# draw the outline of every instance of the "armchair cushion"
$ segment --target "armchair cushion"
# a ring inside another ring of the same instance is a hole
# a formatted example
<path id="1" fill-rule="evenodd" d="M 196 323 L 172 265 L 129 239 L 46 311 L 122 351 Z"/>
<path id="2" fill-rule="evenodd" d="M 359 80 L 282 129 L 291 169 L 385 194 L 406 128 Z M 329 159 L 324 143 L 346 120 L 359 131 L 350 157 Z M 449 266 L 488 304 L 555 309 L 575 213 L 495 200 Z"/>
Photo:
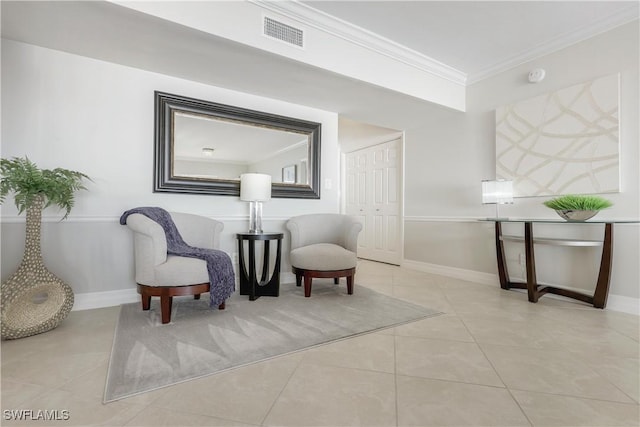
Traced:
<path id="1" fill-rule="evenodd" d="M 319 243 L 301 247 L 290 251 L 290 261 L 292 266 L 306 270 L 329 271 L 350 269 L 355 267 L 357 263 L 356 254 L 340 246 L 329 243 Z"/>
<path id="2" fill-rule="evenodd" d="M 210 280 L 208 273 L 206 261 L 201 259 L 169 255 L 166 262 L 155 267 L 155 281 L 152 285 L 162 287 L 175 286 L 178 284 L 195 284 L 208 283 Z"/>

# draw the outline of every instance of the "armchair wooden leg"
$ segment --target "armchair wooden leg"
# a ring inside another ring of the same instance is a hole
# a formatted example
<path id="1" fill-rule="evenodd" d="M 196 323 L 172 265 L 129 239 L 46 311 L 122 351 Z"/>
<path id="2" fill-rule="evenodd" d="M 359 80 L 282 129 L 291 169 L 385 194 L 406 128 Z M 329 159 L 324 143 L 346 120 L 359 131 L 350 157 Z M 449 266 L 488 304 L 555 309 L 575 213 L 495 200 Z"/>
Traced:
<path id="1" fill-rule="evenodd" d="M 219 310 L 224 310 L 226 307 L 226 302 L 223 302 L 218 306 Z"/>
<path id="2" fill-rule="evenodd" d="M 296 274 L 296 286 L 299 287 L 301 286 L 302 282 L 302 275 L 298 274 Z"/>
<path id="3" fill-rule="evenodd" d="M 304 289 L 305 297 L 310 297 L 311 293 L 312 283 L 312 278 L 329 278 L 333 279 L 335 285 L 339 285 L 341 277 L 345 277 L 347 282 L 347 290 L 349 295 L 352 295 L 354 291 L 354 287 L 355 267 L 350 269 L 325 271 L 315 270 L 307 270 L 295 267 L 293 267 L 293 271 L 296 275 L 297 283 L 299 287 L 300 277 L 304 277 Z"/>
<path id="4" fill-rule="evenodd" d="M 168 296 L 161 296 L 161 312 L 162 324 L 165 324 L 170 322 L 171 317 L 172 301 L 172 297 Z"/>
<path id="5" fill-rule="evenodd" d="M 347 286 L 348 294 L 351 295 L 353 294 L 353 286 L 354 276 L 352 275 L 348 276 L 347 277 Z"/>
<path id="6" fill-rule="evenodd" d="M 150 308 L 151 296 L 147 295 L 141 295 L 142 305 L 142 309 L 146 311 L 151 309 Z"/>
<path id="7" fill-rule="evenodd" d="M 305 297 L 310 297 L 311 293 L 312 279 L 311 275 L 305 273 L 304 278 L 304 289 Z"/>
<path id="8" fill-rule="evenodd" d="M 195 300 L 199 300 L 202 293 L 210 292 L 210 283 L 203 283 L 201 284 L 169 287 L 157 286 L 151 286 L 138 284 L 138 292 L 141 296 L 143 310 L 150 310 L 151 297 L 160 297 L 161 319 L 163 324 L 171 323 L 171 315 L 173 296 L 178 296 L 193 295 Z M 224 302 L 221 308 L 219 309 L 224 309 Z"/>

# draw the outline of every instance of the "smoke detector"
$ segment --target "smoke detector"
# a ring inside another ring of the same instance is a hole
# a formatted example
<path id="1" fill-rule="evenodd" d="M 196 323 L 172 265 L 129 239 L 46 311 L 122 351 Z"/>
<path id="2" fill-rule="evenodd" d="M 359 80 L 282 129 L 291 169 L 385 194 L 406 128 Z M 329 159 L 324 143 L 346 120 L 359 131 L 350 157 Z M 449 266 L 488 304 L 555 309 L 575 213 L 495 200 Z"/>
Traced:
<path id="1" fill-rule="evenodd" d="M 536 68 L 538 69 L 534 69 L 528 74 L 528 79 L 530 83 L 538 83 L 542 81 L 545 77 L 545 73 L 546 74 L 545 70 L 541 68 Z"/>

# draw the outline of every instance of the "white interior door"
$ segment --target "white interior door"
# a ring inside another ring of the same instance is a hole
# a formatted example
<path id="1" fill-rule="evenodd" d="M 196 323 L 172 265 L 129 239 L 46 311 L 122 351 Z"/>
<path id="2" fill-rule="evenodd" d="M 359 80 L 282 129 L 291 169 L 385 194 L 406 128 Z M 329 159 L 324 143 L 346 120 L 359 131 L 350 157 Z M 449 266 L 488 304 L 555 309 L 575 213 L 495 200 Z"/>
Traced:
<path id="1" fill-rule="evenodd" d="M 346 154 L 345 159 L 346 188 L 345 207 L 346 213 L 359 218 L 363 225 L 363 229 L 359 236 L 358 247 L 358 257 L 367 259 L 399 265 L 401 262 L 402 228 L 401 160 L 401 139 L 392 141 L 366 148 Z"/>

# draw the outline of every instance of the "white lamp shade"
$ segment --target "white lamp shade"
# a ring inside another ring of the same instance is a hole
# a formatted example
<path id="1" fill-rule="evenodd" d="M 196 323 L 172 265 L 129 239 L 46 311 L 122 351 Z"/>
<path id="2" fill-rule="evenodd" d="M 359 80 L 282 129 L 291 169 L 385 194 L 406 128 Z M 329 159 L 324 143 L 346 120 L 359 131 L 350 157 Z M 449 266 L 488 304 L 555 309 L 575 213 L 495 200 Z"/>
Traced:
<path id="1" fill-rule="evenodd" d="M 482 181 L 482 204 L 504 204 L 513 202 L 513 181 L 499 180 L 492 181 Z"/>
<path id="2" fill-rule="evenodd" d="M 240 175 L 240 199 L 243 201 L 269 201 L 271 198 L 271 176 L 266 174 L 252 173 L 248 173 Z"/>

